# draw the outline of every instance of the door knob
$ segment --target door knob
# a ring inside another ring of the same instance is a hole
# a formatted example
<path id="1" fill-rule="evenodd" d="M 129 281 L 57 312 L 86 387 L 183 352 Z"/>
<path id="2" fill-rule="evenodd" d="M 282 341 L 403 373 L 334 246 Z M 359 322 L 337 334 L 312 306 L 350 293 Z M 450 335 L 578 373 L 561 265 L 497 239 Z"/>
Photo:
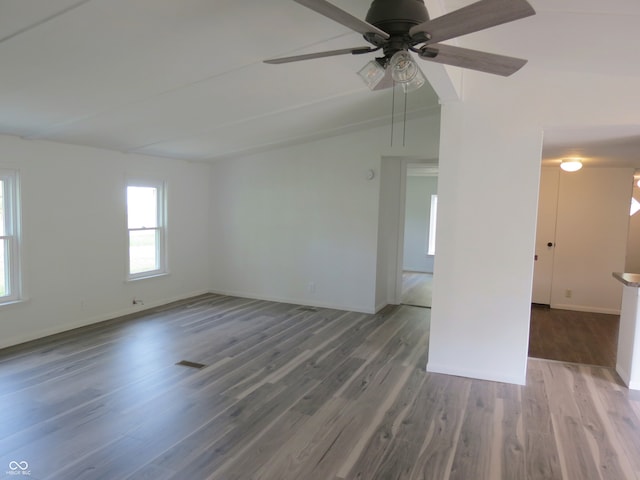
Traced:
<path id="1" fill-rule="evenodd" d="M 547 247 L 553 247 L 554 245 L 552 242 L 548 242 L 547 245 Z"/>

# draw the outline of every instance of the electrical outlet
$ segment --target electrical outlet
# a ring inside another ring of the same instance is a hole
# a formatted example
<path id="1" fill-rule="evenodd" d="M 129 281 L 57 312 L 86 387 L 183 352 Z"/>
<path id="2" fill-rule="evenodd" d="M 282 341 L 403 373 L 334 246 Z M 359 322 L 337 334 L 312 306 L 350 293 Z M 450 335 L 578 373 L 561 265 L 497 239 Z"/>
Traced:
<path id="1" fill-rule="evenodd" d="M 568 289 L 566 290 L 565 291 L 565 297 L 567 298 L 571 298 L 572 296 L 572 290 Z"/>
<path id="2" fill-rule="evenodd" d="M 314 282 L 310 282 L 308 285 L 308 293 L 313 294 L 316 292 L 316 286 Z"/>

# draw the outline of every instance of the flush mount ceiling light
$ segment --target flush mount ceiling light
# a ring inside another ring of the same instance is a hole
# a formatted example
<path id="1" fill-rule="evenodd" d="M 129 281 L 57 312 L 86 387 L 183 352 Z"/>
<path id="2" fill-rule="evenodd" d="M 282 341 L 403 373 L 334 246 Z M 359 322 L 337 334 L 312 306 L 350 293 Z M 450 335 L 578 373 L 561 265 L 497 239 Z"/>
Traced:
<path id="1" fill-rule="evenodd" d="M 560 168 L 563 170 L 567 172 L 575 172 L 581 169 L 583 165 L 582 166 L 582 161 L 579 159 L 564 159 L 561 163 Z"/>

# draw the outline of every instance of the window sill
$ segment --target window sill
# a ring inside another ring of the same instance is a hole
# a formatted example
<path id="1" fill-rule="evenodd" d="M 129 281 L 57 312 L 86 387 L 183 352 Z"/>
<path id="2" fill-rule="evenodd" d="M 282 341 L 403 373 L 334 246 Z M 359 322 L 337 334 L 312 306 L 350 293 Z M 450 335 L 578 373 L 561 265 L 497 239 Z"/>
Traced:
<path id="1" fill-rule="evenodd" d="M 26 298 L 21 298 L 19 299 L 2 302 L 0 302 L 0 309 L 8 308 L 13 307 L 27 303 L 30 299 L 25 297 Z"/>
<path id="2" fill-rule="evenodd" d="M 161 272 L 163 273 L 158 273 L 145 276 L 130 278 L 125 279 L 125 283 L 137 282 L 143 280 L 153 279 L 158 278 L 165 277 L 170 275 L 170 272 Z"/>

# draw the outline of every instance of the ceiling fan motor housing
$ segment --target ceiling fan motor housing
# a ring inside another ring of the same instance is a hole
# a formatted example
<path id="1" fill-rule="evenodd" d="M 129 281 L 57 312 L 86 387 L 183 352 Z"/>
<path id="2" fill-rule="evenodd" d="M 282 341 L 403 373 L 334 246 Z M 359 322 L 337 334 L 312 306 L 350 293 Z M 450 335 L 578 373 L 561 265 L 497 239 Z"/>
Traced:
<path id="1" fill-rule="evenodd" d="M 389 34 L 391 38 L 385 40 L 374 34 L 364 34 L 366 40 L 375 45 L 384 49 L 385 57 L 389 58 L 396 52 L 400 50 L 406 50 L 412 43 L 409 34 L 409 30 L 414 26 L 429 20 L 428 13 L 423 0 L 373 0 L 366 17 L 366 21 Z"/>
<path id="2" fill-rule="evenodd" d="M 373 0 L 366 17 L 367 22 L 383 30 L 391 35 L 400 34 L 408 34 L 409 29 L 414 26 L 429 20 L 428 13 L 423 0 Z"/>

